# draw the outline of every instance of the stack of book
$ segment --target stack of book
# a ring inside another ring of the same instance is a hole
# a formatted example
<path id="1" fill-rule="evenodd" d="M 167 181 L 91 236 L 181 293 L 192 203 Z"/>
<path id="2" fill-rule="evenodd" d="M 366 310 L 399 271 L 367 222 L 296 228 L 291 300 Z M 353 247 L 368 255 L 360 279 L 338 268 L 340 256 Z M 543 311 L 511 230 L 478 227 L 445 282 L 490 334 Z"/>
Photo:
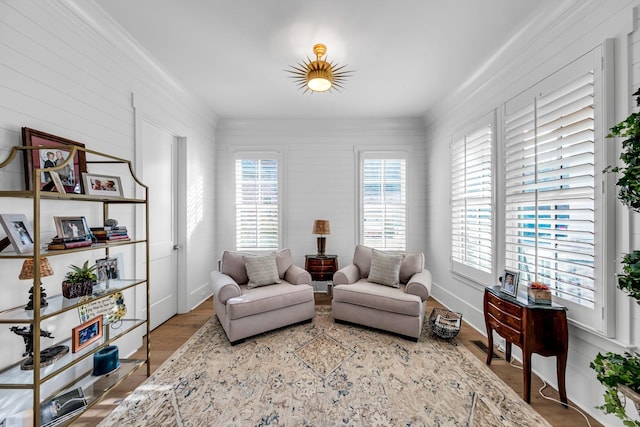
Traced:
<path id="1" fill-rule="evenodd" d="M 48 245 L 48 250 L 60 250 L 91 246 L 93 242 L 85 237 L 81 237 L 65 238 L 54 237 Z"/>
<path id="2" fill-rule="evenodd" d="M 91 231 L 96 238 L 98 242 L 120 241 L 125 240 L 130 240 L 127 230 L 126 226 L 105 226 L 101 227 L 91 227 Z"/>

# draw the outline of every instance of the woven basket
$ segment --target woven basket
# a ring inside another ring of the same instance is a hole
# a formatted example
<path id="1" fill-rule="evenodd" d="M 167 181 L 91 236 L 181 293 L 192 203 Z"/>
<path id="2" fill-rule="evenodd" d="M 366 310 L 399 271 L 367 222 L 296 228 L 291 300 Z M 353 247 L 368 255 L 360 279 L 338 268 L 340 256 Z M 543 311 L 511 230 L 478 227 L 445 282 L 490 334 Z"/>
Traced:
<path id="1" fill-rule="evenodd" d="M 460 330 L 462 319 L 462 314 L 439 308 L 434 308 L 429 317 L 429 322 L 431 327 L 432 335 L 434 335 L 444 339 L 451 339 L 457 336 Z"/>

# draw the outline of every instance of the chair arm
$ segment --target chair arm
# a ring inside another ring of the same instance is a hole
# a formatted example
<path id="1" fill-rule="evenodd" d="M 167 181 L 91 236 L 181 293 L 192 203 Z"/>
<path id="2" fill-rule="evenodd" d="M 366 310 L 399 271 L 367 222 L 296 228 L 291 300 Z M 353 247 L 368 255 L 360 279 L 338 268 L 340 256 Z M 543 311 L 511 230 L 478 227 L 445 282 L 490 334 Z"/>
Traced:
<path id="1" fill-rule="evenodd" d="M 284 279 L 288 282 L 295 285 L 302 284 L 311 284 L 311 275 L 305 270 L 301 267 L 296 265 L 291 265 L 287 271 L 285 272 Z"/>
<path id="2" fill-rule="evenodd" d="M 220 303 L 225 304 L 231 298 L 241 296 L 241 290 L 238 284 L 229 276 L 218 271 L 213 271 L 210 275 L 210 281 L 212 285 L 214 296 Z"/>
<path id="3" fill-rule="evenodd" d="M 431 290 L 432 282 L 432 276 L 430 270 L 422 270 L 424 271 L 414 274 L 409 280 L 405 288 L 405 292 L 411 294 L 416 295 L 420 297 L 422 301 L 426 301 L 428 298 Z"/>
<path id="4" fill-rule="evenodd" d="M 350 264 L 336 271 L 333 276 L 333 284 L 336 285 L 345 284 L 349 284 L 354 283 L 360 279 L 360 272 L 358 267 L 354 264 Z"/>

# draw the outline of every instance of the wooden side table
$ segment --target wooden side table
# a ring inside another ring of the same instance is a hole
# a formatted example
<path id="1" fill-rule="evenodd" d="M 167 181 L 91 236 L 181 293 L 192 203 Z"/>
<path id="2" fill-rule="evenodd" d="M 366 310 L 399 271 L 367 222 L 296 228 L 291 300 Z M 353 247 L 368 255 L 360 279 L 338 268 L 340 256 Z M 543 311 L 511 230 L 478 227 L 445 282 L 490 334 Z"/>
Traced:
<path id="1" fill-rule="evenodd" d="M 561 400 L 566 406 L 567 402 L 565 377 L 568 349 L 568 331 L 566 315 L 567 308 L 559 305 L 543 305 L 530 303 L 525 299 L 512 297 L 500 292 L 499 286 L 486 288 L 484 295 L 484 313 L 488 339 L 487 366 L 491 363 L 493 352 L 493 338 L 492 331 L 494 330 L 506 340 L 505 356 L 507 361 L 511 361 L 511 345 L 515 344 L 523 350 L 524 400 L 530 404 L 531 372 L 531 353 L 537 353 L 543 356 L 556 356 L 557 368 L 558 387 Z"/>
<path id="2" fill-rule="evenodd" d="M 313 280 L 322 281 L 331 281 L 334 273 L 338 270 L 338 255 L 332 255 L 321 256 L 313 255 L 305 255 L 305 268 L 310 274 Z"/>

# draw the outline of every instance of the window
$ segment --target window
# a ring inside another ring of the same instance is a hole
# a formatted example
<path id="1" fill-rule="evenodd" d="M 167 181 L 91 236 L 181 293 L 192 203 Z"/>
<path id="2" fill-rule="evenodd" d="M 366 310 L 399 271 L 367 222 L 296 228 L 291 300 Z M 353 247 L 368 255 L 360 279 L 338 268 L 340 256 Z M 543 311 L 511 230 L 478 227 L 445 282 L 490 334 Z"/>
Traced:
<path id="1" fill-rule="evenodd" d="M 602 131 L 598 125 L 603 103 L 599 81 L 600 55 L 589 54 L 505 104 L 504 125 L 505 233 L 505 268 L 520 271 L 520 284 L 527 286 L 536 280 L 549 286 L 554 296 L 563 299 L 563 304 L 570 307 L 569 316 L 584 324 L 603 331 L 603 316 L 600 309 L 605 300 L 602 286 L 604 274 L 603 239 L 594 238 L 605 230 L 601 214 L 597 213 L 604 207 L 600 180 L 595 177 L 604 168 L 597 152 L 602 151 Z"/>
<path id="2" fill-rule="evenodd" d="M 248 159 L 236 159 L 236 250 L 263 249 L 277 249 L 279 245 L 279 204 L 278 181 L 278 161 L 273 158 L 260 158 Z"/>
<path id="3" fill-rule="evenodd" d="M 470 127 L 470 131 L 460 136 L 454 136 L 451 145 L 451 251 L 452 271 L 459 274 L 489 283 L 493 281 L 494 248 L 493 239 L 493 165 L 494 113 Z"/>
<path id="4" fill-rule="evenodd" d="M 397 155 L 386 156 L 378 154 L 370 153 L 362 155 L 361 170 L 361 241 L 364 245 L 379 249 L 399 250 L 405 250 L 406 246 L 406 155 L 399 159 Z"/>

